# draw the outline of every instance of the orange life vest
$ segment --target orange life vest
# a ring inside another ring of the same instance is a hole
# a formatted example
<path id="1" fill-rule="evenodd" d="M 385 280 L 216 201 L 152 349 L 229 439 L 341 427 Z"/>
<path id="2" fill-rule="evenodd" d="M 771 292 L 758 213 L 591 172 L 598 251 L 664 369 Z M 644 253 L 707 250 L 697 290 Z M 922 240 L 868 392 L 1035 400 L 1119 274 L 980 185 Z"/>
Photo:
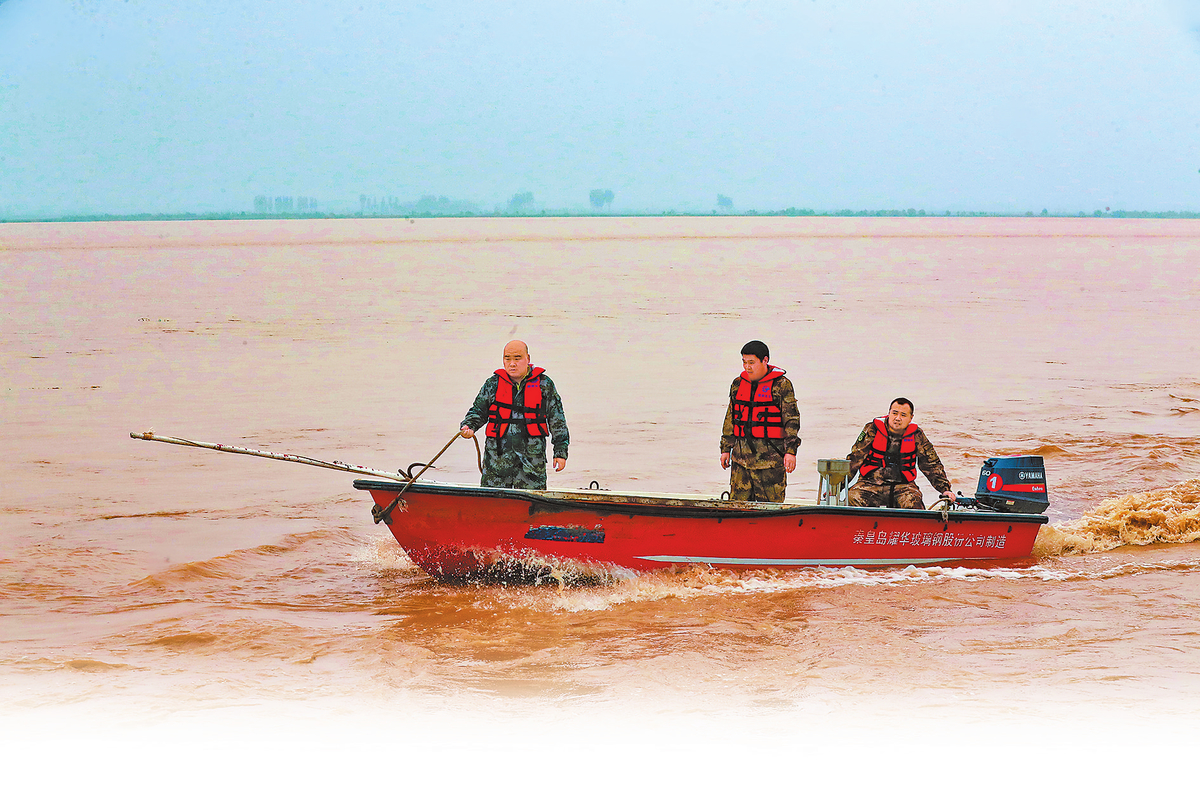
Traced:
<path id="1" fill-rule="evenodd" d="M 864 478 L 872 472 L 890 462 L 896 464 L 907 482 L 915 481 L 917 474 L 917 448 L 915 436 L 919 426 L 911 422 L 903 433 L 898 460 L 896 456 L 888 454 L 888 442 L 889 436 L 886 417 L 874 418 L 875 433 L 870 450 L 859 470 L 860 476 Z"/>
<path id="2" fill-rule="evenodd" d="M 488 419 L 485 432 L 487 437 L 502 438 L 506 432 L 514 411 L 523 415 L 528 435 L 545 437 L 549 435 L 549 427 L 544 411 L 540 377 L 545 371 L 539 367 L 533 367 L 523 386 L 520 401 L 514 400 L 515 384 L 504 369 L 498 369 L 495 373 L 499 378 L 495 397 L 488 409 Z"/>
<path id="3" fill-rule="evenodd" d="M 768 372 L 760 381 L 752 381 L 744 370 L 733 403 L 733 436 L 741 438 L 758 438 L 781 439 L 785 436 L 782 410 L 774 401 L 772 391 L 774 381 L 786 374 L 783 370 L 770 366 Z"/>

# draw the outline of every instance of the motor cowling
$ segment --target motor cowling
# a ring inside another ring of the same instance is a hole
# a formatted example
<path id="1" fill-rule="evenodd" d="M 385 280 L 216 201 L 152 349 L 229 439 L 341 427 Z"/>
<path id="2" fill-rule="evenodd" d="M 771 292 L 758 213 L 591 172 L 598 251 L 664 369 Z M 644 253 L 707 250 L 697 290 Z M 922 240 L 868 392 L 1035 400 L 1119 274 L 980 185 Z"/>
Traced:
<path id="1" fill-rule="evenodd" d="M 1039 456 L 986 458 L 981 470 L 975 498 L 978 505 L 997 511 L 1031 514 L 1040 514 L 1049 507 L 1046 476 L 1043 458 Z"/>

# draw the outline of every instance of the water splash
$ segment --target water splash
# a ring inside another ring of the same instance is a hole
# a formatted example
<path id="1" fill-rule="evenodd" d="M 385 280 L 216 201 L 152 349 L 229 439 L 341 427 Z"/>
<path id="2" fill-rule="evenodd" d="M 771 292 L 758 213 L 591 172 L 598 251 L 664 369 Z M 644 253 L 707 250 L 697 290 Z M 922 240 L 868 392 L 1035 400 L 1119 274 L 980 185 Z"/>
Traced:
<path id="1" fill-rule="evenodd" d="M 1102 552 L 1126 545 L 1141 545 L 1194 542 L 1200 539 L 1200 479 L 1191 479 L 1167 488 L 1111 498 L 1100 503 L 1098 507 L 1079 519 L 1056 525 L 1043 525 L 1035 543 L 1033 554 L 1038 557 Z"/>
<path id="2" fill-rule="evenodd" d="M 575 612 L 598 611 L 629 603 L 650 603 L 668 599 L 689 601 L 707 597 L 784 593 L 808 590 L 820 591 L 850 586 L 887 587 L 921 583 L 962 582 L 970 583 L 997 580 L 1067 581 L 1080 577 L 1080 572 L 1064 565 L 1035 564 L 1028 566 L 996 567 L 976 567 L 912 566 L 896 569 L 866 570 L 850 567 L 818 567 L 784 571 L 769 570 L 740 572 L 713 569 L 699 565 L 679 569 L 632 575 L 597 586 L 571 588 L 551 594 L 521 596 L 520 602 L 534 604 L 558 611 Z"/>

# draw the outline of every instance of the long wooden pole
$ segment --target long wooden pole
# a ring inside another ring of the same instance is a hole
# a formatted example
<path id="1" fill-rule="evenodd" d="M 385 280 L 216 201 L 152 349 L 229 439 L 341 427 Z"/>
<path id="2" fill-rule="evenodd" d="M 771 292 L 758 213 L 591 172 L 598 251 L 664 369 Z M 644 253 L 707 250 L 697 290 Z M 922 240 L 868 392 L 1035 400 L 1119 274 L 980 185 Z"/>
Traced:
<path id="1" fill-rule="evenodd" d="M 398 472 L 390 472 L 371 469 L 359 466 L 353 466 L 337 461 L 330 462 L 299 455 L 275 453 L 232 446 L 157 435 L 152 432 L 135 433 L 130 432 L 131 438 L 136 439 L 202 448 L 238 454 L 256 456 L 306 465 L 391 479 L 408 482 L 412 480 L 411 476 Z"/>

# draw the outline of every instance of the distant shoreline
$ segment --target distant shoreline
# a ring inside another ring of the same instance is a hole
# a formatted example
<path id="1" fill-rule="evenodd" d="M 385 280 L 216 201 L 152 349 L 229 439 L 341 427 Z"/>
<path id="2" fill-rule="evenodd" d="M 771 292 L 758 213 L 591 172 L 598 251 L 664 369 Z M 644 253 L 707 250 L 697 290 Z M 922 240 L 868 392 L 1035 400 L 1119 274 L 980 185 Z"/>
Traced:
<path id="1" fill-rule="evenodd" d="M 0 218 L 0 223 L 57 223 L 80 222 L 272 220 L 393 219 L 491 219 L 582 218 L 686 218 L 807 217 L 834 218 L 838 217 L 949 218 L 1044 218 L 1071 219 L 1094 218 L 1117 219 L 1200 219 L 1200 211 L 1170 211 L 1154 212 L 1121 210 L 1068 213 L 1015 213 L 978 211 L 934 213 L 909 210 L 854 210 L 820 211 L 790 208 L 776 211 L 712 212 L 687 212 L 665 211 L 659 212 L 595 213 L 558 210 L 535 213 L 437 213 L 427 212 L 403 214 L 325 213 L 193 213 L 68 215 L 53 217 L 22 217 Z"/>

